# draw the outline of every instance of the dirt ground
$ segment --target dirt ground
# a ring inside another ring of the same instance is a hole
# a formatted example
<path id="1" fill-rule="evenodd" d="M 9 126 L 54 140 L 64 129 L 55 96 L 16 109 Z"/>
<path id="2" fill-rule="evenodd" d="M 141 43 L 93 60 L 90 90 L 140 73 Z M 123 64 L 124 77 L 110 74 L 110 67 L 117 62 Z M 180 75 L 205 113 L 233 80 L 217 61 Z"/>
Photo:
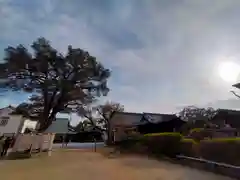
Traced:
<path id="1" fill-rule="evenodd" d="M 111 180 L 232 180 L 229 178 L 205 172 L 172 164 L 165 162 L 161 162 L 141 157 L 126 156 L 124 157 L 115 157 L 103 156 L 102 153 L 97 153 L 78 150 L 70 150 L 68 151 L 61 151 L 53 152 L 52 157 L 36 157 L 31 159 L 0 161 L 0 179 L 7 180 L 80 180 L 104 180 L 108 179 Z"/>

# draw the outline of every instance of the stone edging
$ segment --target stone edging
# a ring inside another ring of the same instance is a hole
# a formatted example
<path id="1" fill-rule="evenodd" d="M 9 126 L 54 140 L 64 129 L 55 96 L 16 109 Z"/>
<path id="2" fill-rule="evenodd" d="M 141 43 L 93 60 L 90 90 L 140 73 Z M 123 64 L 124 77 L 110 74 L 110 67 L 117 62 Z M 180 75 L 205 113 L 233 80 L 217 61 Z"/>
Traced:
<path id="1" fill-rule="evenodd" d="M 165 159 L 173 163 L 181 164 L 182 165 L 189 166 L 189 167 L 203 170 L 226 176 L 238 179 L 240 179 L 240 167 L 236 168 L 229 167 L 217 165 L 217 164 L 202 162 L 204 161 L 196 161 L 189 159 L 178 158 L 174 159 Z"/>

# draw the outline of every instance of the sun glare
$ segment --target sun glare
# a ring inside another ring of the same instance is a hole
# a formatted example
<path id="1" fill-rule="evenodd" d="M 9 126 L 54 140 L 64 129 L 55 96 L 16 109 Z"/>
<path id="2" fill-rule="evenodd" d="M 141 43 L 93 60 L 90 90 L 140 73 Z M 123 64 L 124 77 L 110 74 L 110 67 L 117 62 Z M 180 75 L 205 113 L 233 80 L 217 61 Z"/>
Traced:
<path id="1" fill-rule="evenodd" d="M 219 65 L 218 69 L 219 73 L 219 75 L 225 82 L 234 83 L 238 80 L 238 77 L 240 73 L 240 66 L 237 64 L 231 61 L 224 61 L 226 62 L 221 62 Z"/>

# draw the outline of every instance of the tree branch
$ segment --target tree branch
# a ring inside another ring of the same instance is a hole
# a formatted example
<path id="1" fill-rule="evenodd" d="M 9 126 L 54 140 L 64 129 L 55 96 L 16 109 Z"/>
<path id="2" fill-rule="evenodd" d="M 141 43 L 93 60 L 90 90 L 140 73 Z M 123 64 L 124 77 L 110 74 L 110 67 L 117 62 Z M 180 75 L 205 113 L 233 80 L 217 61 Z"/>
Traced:
<path id="1" fill-rule="evenodd" d="M 232 93 L 234 93 L 232 94 L 238 98 L 240 98 L 240 95 L 237 94 L 233 91 L 229 91 Z"/>

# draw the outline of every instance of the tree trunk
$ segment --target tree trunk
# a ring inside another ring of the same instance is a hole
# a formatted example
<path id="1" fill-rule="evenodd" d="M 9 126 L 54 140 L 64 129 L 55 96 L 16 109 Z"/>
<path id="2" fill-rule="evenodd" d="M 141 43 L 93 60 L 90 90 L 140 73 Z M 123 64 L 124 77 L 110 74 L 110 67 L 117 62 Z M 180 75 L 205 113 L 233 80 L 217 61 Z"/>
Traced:
<path id="1" fill-rule="evenodd" d="M 108 145 L 112 145 L 113 143 L 113 138 L 112 137 L 113 133 L 110 128 L 110 124 L 107 120 L 106 127 L 107 137 L 107 141 L 106 144 Z"/>
<path id="2" fill-rule="evenodd" d="M 51 125 L 53 120 L 55 119 L 51 118 L 53 119 L 47 118 L 45 120 L 44 118 L 41 122 L 40 120 L 40 125 L 38 131 L 39 132 L 43 132 Z"/>

